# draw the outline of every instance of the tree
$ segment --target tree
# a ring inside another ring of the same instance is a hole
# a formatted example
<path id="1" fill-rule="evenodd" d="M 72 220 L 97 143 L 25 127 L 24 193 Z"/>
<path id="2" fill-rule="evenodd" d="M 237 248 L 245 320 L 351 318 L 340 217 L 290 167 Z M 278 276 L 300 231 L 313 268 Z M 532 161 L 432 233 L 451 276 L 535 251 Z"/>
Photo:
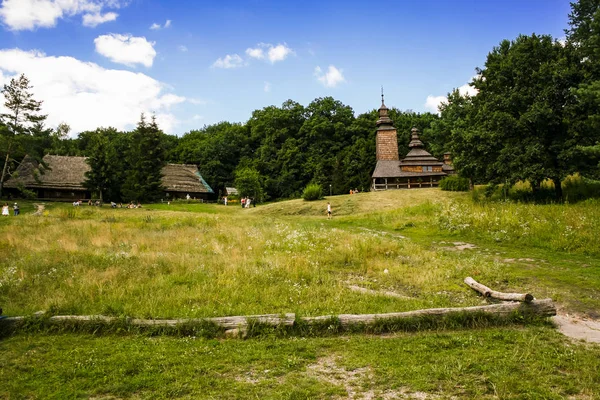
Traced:
<path id="1" fill-rule="evenodd" d="M 91 136 L 89 142 L 87 151 L 88 155 L 86 161 L 90 166 L 90 171 L 86 172 L 86 180 L 83 184 L 91 190 L 98 193 L 101 202 L 107 197 L 112 201 L 117 201 L 121 199 L 121 194 L 120 192 L 124 166 L 122 153 L 118 147 L 118 136 L 123 134 L 118 133 L 114 128 L 98 128 Z"/>
<path id="2" fill-rule="evenodd" d="M 235 186 L 240 196 L 245 197 L 253 197 L 255 202 L 262 199 L 263 196 L 262 181 L 260 174 L 255 168 L 243 167 L 236 171 Z"/>
<path id="3" fill-rule="evenodd" d="M 462 99 L 456 93 L 445 110 L 456 114 L 458 119 L 449 125 L 452 130 L 452 147 L 458 167 L 466 170 L 468 175 L 496 183 L 514 183 L 519 180 L 530 181 L 535 190 L 545 178 L 554 181 L 557 200 L 562 198 L 561 180 L 577 170 L 576 149 L 578 145 L 594 144 L 593 137 L 585 132 L 572 130 L 570 122 L 577 113 L 577 99 L 572 90 L 579 84 L 581 77 L 576 56 L 572 46 L 562 44 L 546 35 L 520 36 L 513 41 L 504 40 L 489 53 L 484 68 L 478 70 L 479 77 L 471 83 L 479 92 L 471 99 Z M 457 110 L 464 105 L 467 115 L 462 114 Z M 442 109 L 442 118 L 447 117 Z"/>
<path id="4" fill-rule="evenodd" d="M 12 78 L 9 84 L 4 85 L 2 92 L 5 98 L 4 106 L 10 111 L 8 113 L 0 114 L 0 118 L 6 129 L 0 130 L 3 137 L 3 142 L 6 154 L 0 177 L 0 195 L 1 197 L 5 179 L 10 175 L 9 164 L 12 162 L 11 155 L 17 144 L 17 140 L 31 133 L 30 129 L 35 126 L 40 127 L 47 116 L 40 114 L 42 102 L 34 100 L 31 91 L 32 87 L 28 78 L 23 74 L 18 78 Z"/>
<path id="5" fill-rule="evenodd" d="M 127 175 L 122 190 L 123 197 L 127 200 L 132 201 L 156 201 L 162 198 L 164 191 L 162 184 L 162 169 L 165 164 L 165 152 L 162 146 L 162 133 L 157 124 L 154 115 L 149 125 L 145 120 L 144 114 L 142 114 L 136 129 L 131 133 L 130 145 L 127 157 Z"/>

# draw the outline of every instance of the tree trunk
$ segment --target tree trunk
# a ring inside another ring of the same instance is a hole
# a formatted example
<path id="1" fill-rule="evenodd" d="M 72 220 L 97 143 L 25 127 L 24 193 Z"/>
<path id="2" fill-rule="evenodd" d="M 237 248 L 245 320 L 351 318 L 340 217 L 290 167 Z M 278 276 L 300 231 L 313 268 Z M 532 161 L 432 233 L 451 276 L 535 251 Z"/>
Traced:
<path id="1" fill-rule="evenodd" d="M 493 290 L 486 286 L 479 283 L 470 277 L 466 277 L 464 282 L 473 289 L 480 293 L 485 297 L 489 297 L 508 301 L 512 301 L 531 302 L 534 298 L 531 294 L 525 293 L 526 294 L 516 293 L 508 293 L 498 292 Z"/>
<path id="2" fill-rule="evenodd" d="M 554 182 L 555 190 L 556 201 L 561 202 L 563 201 L 563 194 L 561 182 L 561 179 L 557 177 L 552 178 L 552 180 Z"/>
<path id="3" fill-rule="evenodd" d="M 0 197 L 2 197 L 7 168 L 8 168 L 8 164 L 10 159 L 10 154 L 12 143 L 11 141 L 8 148 L 6 157 L 2 172 L 0 179 Z"/>
<path id="4" fill-rule="evenodd" d="M 556 315 L 556 308 L 551 298 L 550 299 L 534 300 L 528 303 L 514 302 L 482 306 L 478 306 L 455 308 L 447 308 L 427 309 L 404 312 L 381 314 L 361 314 L 357 315 L 349 314 L 341 314 L 337 316 L 340 322 L 341 326 L 347 326 L 361 324 L 368 324 L 383 320 L 404 319 L 426 316 L 441 318 L 448 315 L 465 314 L 475 314 L 482 313 L 508 316 L 515 312 L 526 312 L 545 317 L 550 317 Z M 336 316 L 322 316 L 318 317 L 303 317 L 302 320 L 310 324 L 324 321 Z"/>

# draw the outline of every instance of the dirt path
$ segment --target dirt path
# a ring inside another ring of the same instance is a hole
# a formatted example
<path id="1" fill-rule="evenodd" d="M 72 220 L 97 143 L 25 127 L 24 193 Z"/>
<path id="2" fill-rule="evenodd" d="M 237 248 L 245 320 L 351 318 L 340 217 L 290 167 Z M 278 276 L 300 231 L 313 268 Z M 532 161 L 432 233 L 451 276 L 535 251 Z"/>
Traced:
<path id="1" fill-rule="evenodd" d="M 558 315 L 552 318 L 553 322 L 557 325 L 559 331 L 566 336 L 574 339 L 583 340 L 594 343 L 600 343 L 600 321 L 587 319 L 568 315 Z"/>

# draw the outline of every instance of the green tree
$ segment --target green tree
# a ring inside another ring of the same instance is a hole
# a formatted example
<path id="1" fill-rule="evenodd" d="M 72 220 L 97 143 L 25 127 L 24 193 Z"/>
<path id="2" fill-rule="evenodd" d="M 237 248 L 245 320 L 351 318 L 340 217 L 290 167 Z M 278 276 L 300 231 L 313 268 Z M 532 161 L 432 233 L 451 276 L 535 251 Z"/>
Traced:
<path id="1" fill-rule="evenodd" d="M 41 128 L 47 116 L 40 114 L 42 102 L 34 100 L 29 79 L 23 74 L 18 78 L 12 78 L 9 84 L 5 84 L 2 90 L 5 100 L 4 105 L 9 112 L 0 114 L 0 119 L 5 128 L 0 130 L 2 137 L 2 147 L 5 153 L 4 161 L 0 178 L 0 196 L 1 196 L 6 178 L 10 175 L 10 171 L 9 167 L 11 163 L 17 161 L 11 158 L 11 157 L 21 138 L 31 135 L 32 129 Z"/>
<path id="2" fill-rule="evenodd" d="M 579 84 L 581 76 L 577 66 L 578 62 L 572 46 L 562 44 L 546 35 L 520 36 L 513 41 L 504 40 L 489 53 L 484 68 L 478 70 L 479 78 L 470 83 L 479 91 L 472 99 L 463 99 L 455 94 L 449 101 L 447 112 L 453 112 L 461 122 L 455 121 L 449 124 L 457 167 L 464 168 L 468 175 L 496 183 L 513 183 L 520 180 L 530 181 L 535 189 L 545 179 L 550 178 L 555 184 L 557 200 L 562 198 L 561 180 L 577 170 L 576 149 L 578 145 L 593 144 L 593 138 L 580 132 L 571 130 L 570 123 L 576 111 L 577 98 L 571 89 Z M 468 115 L 462 116 L 459 110 L 461 106 L 466 108 Z M 446 116 L 442 109 L 442 120 Z"/>
<path id="3" fill-rule="evenodd" d="M 236 170 L 235 177 L 235 186 L 240 196 L 253 198 L 255 202 L 257 201 L 261 201 L 263 197 L 263 188 L 261 175 L 255 168 L 243 167 Z"/>
<path id="4" fill-rule="evenodd" d="M 123 177 L 123 153 L 119 151 L 117 139 L 120 134 L 113 128 L 98 128 L 92 135 L 88 145 L 87 152 L 88 156 L 86 161 L 90 166 L 91 170 L 85 173 L 86 179 L 85 186 L 98 194 L 101 201 L 107 198 L 113 201 L 117 201 L 121 199 L 120 189 Z"/>
<path id="5" fill-rule="evenodd" d="M 158 126 L 154 115 L 149 124 L 147 123 L 143 114 L 142 114 L 136 129 L 131 133 L 129 150 L 127 156 L 127 175 L 122 190 L 122 194 L 125 200 L 134 201 L 142 201 L 149 202 L 156 201 L 162 198 L 164 191 L 162 184 L 162 169 L 165 164 L 165 152 L 162 146 L 163 141 L 161 136 L 163 135 Z"/>

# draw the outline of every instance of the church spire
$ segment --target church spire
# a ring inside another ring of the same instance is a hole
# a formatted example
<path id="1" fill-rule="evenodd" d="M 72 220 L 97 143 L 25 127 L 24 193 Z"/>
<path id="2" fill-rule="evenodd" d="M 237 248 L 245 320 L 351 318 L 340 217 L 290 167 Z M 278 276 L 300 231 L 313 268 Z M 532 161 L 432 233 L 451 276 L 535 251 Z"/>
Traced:
<path id="1" fill-rule="evenodd" d="M 424 143 L 420 140 L 419 135 L 419 130 L 415 127 L 414 126 L 411 130 L 411 142 L 409 143 L 409 147 L 412 148 L 424 148 Z"/>
<path id="2" fill-rule="evenodd" d="M 381 92 L 382 102 L 381 106 L 378 111 L 379 111 L 379 119 L 377 122 L 377 126 L 380 127 L 381 125 L 388 126 L 388 125 L 391 127 L 393 123 L 388 114 L 389 109 L 385 106 L 384 102 L 384 98 L 383 87 L 382 85 Z"/>

